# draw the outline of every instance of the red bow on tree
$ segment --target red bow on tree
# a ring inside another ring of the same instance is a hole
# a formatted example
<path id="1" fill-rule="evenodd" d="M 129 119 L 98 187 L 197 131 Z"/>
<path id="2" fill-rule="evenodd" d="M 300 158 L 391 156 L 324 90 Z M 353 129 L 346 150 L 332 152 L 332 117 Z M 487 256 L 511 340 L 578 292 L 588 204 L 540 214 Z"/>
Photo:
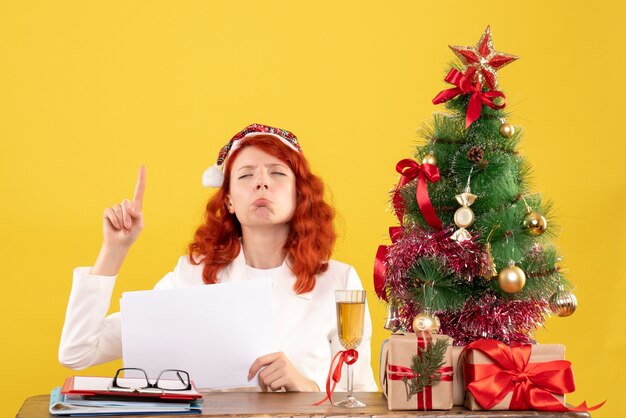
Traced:
<path id="1" fill-rule="evenodd" d="M 404 212 L 402 198 L 399 191 L 405 184 L 416 178 L 418 179 L 416 190 L 416 198 L 419 208 L 427 223 L 435 229 L 442 229 L 442 224 L 435 211 L 430 200 L 427 187 L 427 181 L 436 182 L 440 181 L 440 174 L 437 166 L 429 164 L 423 164 L 421 165 L 414 161 L 409 159 L 403 159 L 397 163 L 396 170 L 401 176 L 393 198 L 393 204 L 400 223 L 403 224 L 403 216 Z"/>
<path id="2" fill-rule="evenodd" d="M 434 105 L 445 102 L 461 94 L 471 94 L 470 99 L 466 113 L 466 129 L 477 119 L 479 118 L 482 110 L 482 103 L 493 109 L 501 109 L 505 107 L 506 103 L 506 98 L 503 92 L 495 90 L 484 92 L 482 90 L 482 86 L 479 82 L 473 83 L 466 75 L 455 69 L 451 69 L 445 79 L 445 81 L 456 86 L 456 87 L 442 91 L 432 100 Z M 496 105 L 493 101 L 496 97 L 501 97 L 503 101 L 502 105 Z"/>

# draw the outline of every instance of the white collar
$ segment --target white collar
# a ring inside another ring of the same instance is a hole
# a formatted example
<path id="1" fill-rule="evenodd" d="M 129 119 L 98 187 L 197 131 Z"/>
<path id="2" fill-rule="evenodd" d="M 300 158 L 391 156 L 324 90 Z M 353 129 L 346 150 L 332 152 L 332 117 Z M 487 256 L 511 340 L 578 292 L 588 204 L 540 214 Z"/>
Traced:
<path id="1" fill-rule="evenodd" d="M 282 267 L 277 273 L 273 280 L 274 285 L 283 286 L 288 286 L 290 294 L 301 299 L 308 300 L 310 301 L 312 297 L 312 291 L 301 294 L 297 294 L 293 289 L 293 285 L 295 284 L 296 278 L 286 258 L 283 262 Z M 232 277 L 247 277 L 245 255 L 242 247 L 240 247 L 239 253 L 229 266 L 229 275 Z"/>

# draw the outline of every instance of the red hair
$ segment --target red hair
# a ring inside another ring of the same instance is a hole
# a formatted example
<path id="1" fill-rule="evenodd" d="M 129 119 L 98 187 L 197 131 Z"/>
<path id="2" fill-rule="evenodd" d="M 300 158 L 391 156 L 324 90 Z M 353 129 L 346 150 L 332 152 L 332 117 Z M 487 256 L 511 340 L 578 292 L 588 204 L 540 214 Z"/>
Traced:
<path id="1" fill-rule="evenodd" d="M 197 265 L 204 262 L 203 281 L 207 284 L 217 283 L 217 273 L 235 259 L 241 250 L 241 225 L 234 214 L 229 213 L 227 205 L 230 179 L 230 169 L 240 151 L 246 147 L 253 146 L 279 159 L 288 165 L 295 175 L 296 187 L 296 207 L 290 223 L 290 232 L 284 247 L 288 257 L 290 266 L 297 279 L 293 289 L 298 295 L 314 289 L 316 275 L 327 270 L 336 237 L 333 223 L 334 209 L 324 201 L 324 185 L 320 178 L 312 173 L 308 162 L 302 154 L 295 151 L 271 135 L 259 135 L 242 140 L 239 148 L 228 157 L 224 169 L 224 181 L 220 189 L 209 200 L 206 206 L 204 223 L 197 228 L 193 242 L 189 244 L 188 251 L 190 263 Z"/>

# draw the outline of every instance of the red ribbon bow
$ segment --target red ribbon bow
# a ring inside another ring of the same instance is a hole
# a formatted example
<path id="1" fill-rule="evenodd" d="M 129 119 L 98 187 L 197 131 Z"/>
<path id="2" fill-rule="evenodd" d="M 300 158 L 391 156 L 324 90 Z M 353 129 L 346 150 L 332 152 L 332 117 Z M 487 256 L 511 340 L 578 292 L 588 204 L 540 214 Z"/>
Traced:
<path id="1" fill-rule="evenodd" d="M 569 409 L 553 396 L 573 392 L 575 388 L 575 384 L 570 361 L 557 360 L 540 363 L 529 363 L 532 348 L 531 344 L 514 347 L 508 346 L 499 341 L 487 339 L 481 339 L 467 345 L 463 351 L 475 349 L 481 352 L 494 362 L 490 364 L 469 364 L 465 362 L 464 368 L 465 378 L 467 388 L 481 406 L 485 409 L 490 409 L 504 399 L 509 392 L 514 392 L 508 410 L 573 411 L 592 411 L 602 406 L 604 402 L 593 407 L 588 407 L 585 401 L 577 407 Z"/>
<path id="2" fill-rule="evenodd" d="M 416 198 L 419 208 L 427 223 L 435 229 L 442 229 L 442 224 L 435 211 L 430 200 L 427 187 L 427 180 L 434 183 L 440 181 L 440 174 L 437 166 L 429 164 L 423 164 L 421 165 L 414 161 L 409 159 L 403 159 L 397 163 L 396 170 L 401 176 L 393 198 L 393 204 L 400 223 L 403 224 L 403 214 L 402 197 L 399 192 L 400 188 L 412 180 L 416 178 L 418 179 L 416 191 Z"/>
<path id="3" fill-rule="evenodd" d="M 387 296 L 384 288 L 385 282 L 386 267 L 385 262 L 390 246 L 380 245 L 378 248 L 375 259 L 374 268 L 374 288 L 376 293 L 380 299 L 387 301 Z M 395 243 L 398 238 L 401 234 L 403 229 L 400 227 L 389 227 L 389 233 L 392 243 Z"/>
<path id="4" fill-rule="evenodd" d="M 506 103 L 506 98 L 503 92 L 494 90 L 483 92 L 480 82 L 473 83 L 466 75 L 455 69 L 451 69 L 445 79 L 445 81 L 456 86 L 455 88 L 447 89 L 442 91 L 432 100 L 433 104 L 437 104 L 445 102 L 461 94 L 471 94 L 470 99 L 466 113 L 466 129 L 477 119 L 479 118 L 482 110 L 482 103 L 493 109 L 501 109 L 505 107 Z M 496 105 L 493 101 L 496 97 L 501 97 L 503 101 L 502 105 Z"/>
<path id="5" fill-rule="evenodd" d="M 350 350 L 340 351 L 335 355 L 331 362 L 326 384 L 326 390 L 327 396 L 323 399 L 312 405 L 317 406 L 328 400 L 332 403 L 331 397 L 339 380 L 340 382 L 343 364 L 351 365 L 357 361 L 358 357 L 358 351 L 351 349 Z M 338 357 L 339 360 L 333 372 L 333 365 Z M 331 380 L 333 381 L 332 386 L 331 385 Z"/>

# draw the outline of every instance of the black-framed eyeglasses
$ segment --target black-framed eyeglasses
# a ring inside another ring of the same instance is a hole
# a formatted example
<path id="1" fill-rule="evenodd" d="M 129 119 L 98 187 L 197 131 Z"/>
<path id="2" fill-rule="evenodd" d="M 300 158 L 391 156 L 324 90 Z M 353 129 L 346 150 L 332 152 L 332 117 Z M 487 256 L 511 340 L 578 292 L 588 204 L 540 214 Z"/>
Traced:
<path id="1" fill-rule="evenodd" d="M 151 382 L 145 370 L 140 368 L 119 368 L 113 379 L 112 384 L 109 390 L 114 391 L 156 393 L 161 393 L 164 391 L 183 391 L 192 389 L 190 377 L 186 371 L 175 369 L 165 369 L 160 372 L 154 383 Z M 129 371 L 140 372 L 141 376 L 128 378 L 124 377 L 119 377 L 120 373 Z"/>

